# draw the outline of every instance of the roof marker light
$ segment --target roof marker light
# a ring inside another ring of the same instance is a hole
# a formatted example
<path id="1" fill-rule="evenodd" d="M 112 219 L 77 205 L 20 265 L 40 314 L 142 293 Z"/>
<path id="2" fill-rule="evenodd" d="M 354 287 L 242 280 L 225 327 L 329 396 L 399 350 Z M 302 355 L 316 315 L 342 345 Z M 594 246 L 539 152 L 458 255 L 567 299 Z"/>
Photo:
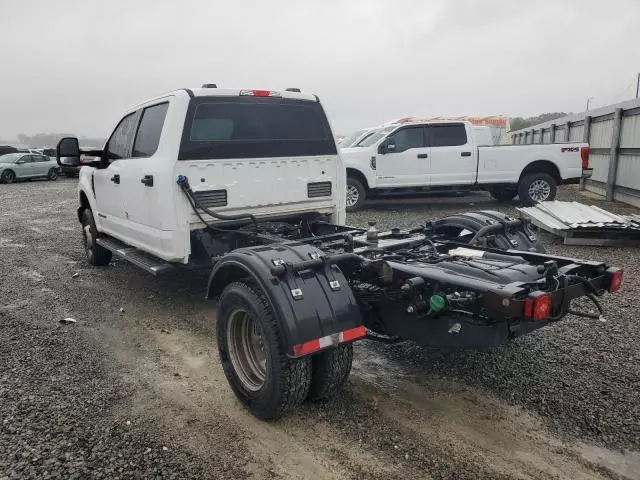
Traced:
<path id="1" fill-rule="evenodd" d="M 280 97 L 281 95 L 279 92 L 267 90 L 260 90 L 255 89 L 251 90 L 241 90 L 239 94 L 241 95 L 239 96 L 246 96 L 267 97 Z"/>

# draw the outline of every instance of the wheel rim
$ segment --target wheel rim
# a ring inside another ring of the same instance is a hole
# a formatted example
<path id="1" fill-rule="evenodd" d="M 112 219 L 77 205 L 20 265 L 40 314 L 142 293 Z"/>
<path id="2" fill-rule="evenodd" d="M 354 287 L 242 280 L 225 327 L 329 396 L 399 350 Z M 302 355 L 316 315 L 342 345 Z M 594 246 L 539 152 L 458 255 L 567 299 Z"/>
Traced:
<path id="1" fill-rule="evenodd" d="M 55 180 L 57 177 L 57 172 L 54 170 L 53 170 L 49 172 L 49 177 L 51 180 Z"/>
<path id="2" fill-rule="evenodd" d="M 92 256 L 93 238 L 93 234 L 92 236 L 90 225 L 89 226 L 88 224 L 83 226 L 83 236 L 85 244 L 85 248 L 87 256 L 90 257 Z"/>
<path id="3" fill-rule="evenodd" d="M 9 171 L 7 172 L 5 172 L 5 174 L 3 176 L 6 183 L 12 183 L 15 177 L 15 175 L 13 172 Z"/>
<path id="4" fill-rule="evenodd" d="M 529 195 L 532 200 L 539 202 L 545 201 L 550 196 L 551 188 L 550 184 L 546 180 L 538 179 L 531 183 L 529 190 Z"/>
<path id="5" fill-rule="evenodd" d="M 246 389 L 254 392 L 260 390 L 265 384 L 267 373 L 267 358 L 263 332 L 260 326 L 247 311 L 238 308 L 230 316 L 227 332 L 227 340 L 230 360 L 239 379 Z"/>
<path id="6" fill-rule="evenodd" d="M 350 207 L 356 205 L 358 202 L 360 196 L 358 188 L 354 185 L 349 185 L 347 186 L 346 195 L 346 205 Z"/>

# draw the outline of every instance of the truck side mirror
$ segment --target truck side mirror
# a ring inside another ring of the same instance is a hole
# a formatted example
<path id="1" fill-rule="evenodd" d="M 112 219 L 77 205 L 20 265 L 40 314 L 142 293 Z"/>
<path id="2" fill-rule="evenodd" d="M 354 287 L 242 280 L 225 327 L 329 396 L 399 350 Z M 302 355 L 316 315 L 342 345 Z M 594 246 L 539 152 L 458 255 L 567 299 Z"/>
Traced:
<path id="1" fill-rule="evenodd" d="M 383 154 L 391 153 L 395 152 L 396 148 L 396 146 L 395 142 L 393 138 L 386 138 L 380 145 L 378 149 L 378 153 Z"/>
<path id="2" fill-rule="evenodd" d="M 56 158 L 58 165 L 63 165 L 61 162 L 61 158 L 65 158 L 64 165 L 70 166 L 76 166 L 80 165 L 80 151 L 78 139 L 75 137 L 64 137 L 58 143 L 56 149 Z"/>

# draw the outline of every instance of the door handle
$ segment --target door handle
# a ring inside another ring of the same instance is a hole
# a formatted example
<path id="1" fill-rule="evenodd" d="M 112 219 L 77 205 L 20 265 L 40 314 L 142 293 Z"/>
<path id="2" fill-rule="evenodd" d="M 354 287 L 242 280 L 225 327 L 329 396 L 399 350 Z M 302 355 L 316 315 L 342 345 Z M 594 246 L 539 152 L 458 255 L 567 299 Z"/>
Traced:
<path id="1" fill-rule="evenodd" d="M 118 174 L 114 174 L 110 179 L 113 183 L 118 184 L 120 183 L 120 175 Z"/>
<path id="2" fill-rule="evenodd" d="M 417 154 L 417 158 L 428 158 L 428 154 L 424 153 L 420 154 Z"/>
<path id="3" fill-rule="evenodd" d="M 471 152 L 461 152 L 461 156 L 464 157 L 469 157 L 471 156 Z"/>
<path id="4" fill-rule="evenodd" d="M 146 175 L 141 179 L 141 183 L 148 187 L 152 187 L 154 185 L 153 176 L 151 175 Z"/>

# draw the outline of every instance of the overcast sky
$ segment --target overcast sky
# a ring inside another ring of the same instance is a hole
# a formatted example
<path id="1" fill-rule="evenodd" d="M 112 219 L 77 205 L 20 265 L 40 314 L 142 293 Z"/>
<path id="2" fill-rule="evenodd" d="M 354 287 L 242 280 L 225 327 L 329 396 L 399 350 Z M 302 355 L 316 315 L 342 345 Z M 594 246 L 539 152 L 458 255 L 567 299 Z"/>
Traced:
<path id="1" fill-rule="evenodd" d="M 210 0 L 0 1 L 0 62 L 0 139 L 10 139 L 19 133 L 62 132 L 105 138 L 128 106 L 169 90 L 212 82 L 225 87 L 301 88 L 320 96 L 338 135 L 405 115 L 490 115 L 529 116 L 545 111 L 583 111 L 587 97 L 594 97 L 592 105 L 599 106 L 629 98 L 635 94 L 635 76 L 640 69 L 640 0 L 514 1 L 338 0 L 247 0 L 228 2 Z"/>

